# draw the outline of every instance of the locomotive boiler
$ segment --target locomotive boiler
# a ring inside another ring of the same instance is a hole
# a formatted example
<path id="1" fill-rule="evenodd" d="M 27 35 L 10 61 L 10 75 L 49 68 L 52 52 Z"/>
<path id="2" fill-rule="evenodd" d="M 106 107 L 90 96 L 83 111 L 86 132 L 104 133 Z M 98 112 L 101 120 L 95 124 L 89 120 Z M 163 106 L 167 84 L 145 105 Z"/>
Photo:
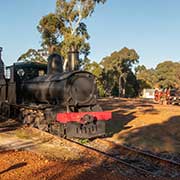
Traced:
<path id="1" fill-rule="evenodd" d="M 10 72 L 9 78 L 3 76 L 1 81 L 0 87 L 5 90 L 0 92 L 0 96 L 1 114 L 8 116 L 17 116 L 24 124 L 38 128 L 60 136 L 86 138 L 90 138 L 105 135 L 105 125 L 107 120 L 111 119 L 111 112 L 103 112 L 101 108 L 97 103 L 97 95 L 96 80 L 93 74 L 86 71 L 73 71 L 63 72 L 63 60 L 61 56 L 57 54 L 53 54 L 49 56 L 47 65 L 31 62 L 15 63 L 11 66 L 7 67 L 7 72 Z"/>
<path id="2" fill-rule="evenodd" d="M 47 75 L 37 77 L 30 80 L 22 83 L 21 90 L 23 94 L 24 100 L 22 100 L 26 102 L 45 103 L 56 105 L 66 106 L 68 108 L 73 108 L 78 110 L 81 106 L 85 106 L 89 105 L 92 106 L 96 104 L 96 84 L 95 77 L 91 73 L 84 71 L 62 72 L 62 60 L 60 56 L 56 54 L 54 54 L 49 57 L 48 64 L 48 70 Z"/>

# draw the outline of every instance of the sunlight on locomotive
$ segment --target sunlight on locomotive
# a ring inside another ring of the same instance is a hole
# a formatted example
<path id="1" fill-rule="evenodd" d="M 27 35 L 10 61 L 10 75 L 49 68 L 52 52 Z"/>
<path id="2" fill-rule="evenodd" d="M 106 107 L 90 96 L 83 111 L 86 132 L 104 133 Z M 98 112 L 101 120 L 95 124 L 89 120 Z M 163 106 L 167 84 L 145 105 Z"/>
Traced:
<path id="1" fill-rule="evenodd" d="M 85 102 L 89 101 L 92 97 L 92 96 L 94 93 L 95 89 L 94 80 L 93 78 L 83 77 L 77 77 L 79 78 L 75 78 L 72 83 L 71 90 L 71 94 L 74 100 L 78 102 Z"/>

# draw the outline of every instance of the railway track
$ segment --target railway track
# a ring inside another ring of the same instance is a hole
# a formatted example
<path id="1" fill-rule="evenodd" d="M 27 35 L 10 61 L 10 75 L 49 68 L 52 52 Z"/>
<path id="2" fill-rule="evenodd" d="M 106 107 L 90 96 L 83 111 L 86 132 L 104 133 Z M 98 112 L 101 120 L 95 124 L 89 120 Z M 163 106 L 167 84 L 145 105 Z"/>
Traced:
<path id="1" fill-rule="evenodd" d="M 119 166 L 121 173 L 126 172 L 125 175 L 133 176 L 136 175 L 143 178 L 148 177 L 170 177 L 168 178 L 176 177 L 180 177 L 180 164 L 174 161 L 171 161 L 167 159 L 161 158 L 151 154 L 147 153 L 128 147 L 116 144 L 116 143 L 107 140 L 101 139 L 97 139 L 94 141 L 85 145 L 80 143 L 77 141 L 73 139 L 64 139 L 63 137 L 64 140 L 81 147 L 88 151 L 95 152 L 104 156 L 111 160 L 111 161 Z"/>
<path id="2" fill-rule="evenodd" d="M 152 177 L 153 174 L 152 173 L 138 167 L 136 167 L 130 164 L 129 163 L 112 156 L 104 152 L 99 150 L 92 147 L 87 146 L 80 143 L 72 139 L 62 138 L 58 136 L 45 132 L 42 132 L 42 131 L 36 128 L 32 128 L 31 126 L 31 129 L 35 129 L 33 130 L 36 135 L 37 130 L 38 131 L 41 131 L 41 133 L 43 133 L 43 136 L 51 136 L 60 140 L 64 142 L 64 146 L 70 146 L 75 148 L 76 149 L 83 149 L 82 153 L 83 152 L 87 152 L 86 153 L 94 155 L 98 158 L 99 156 L 103 156 L 105 158 L 103 158 L 104 160 L 102 164 L 103 168 L 110 170 L 116 170 L 114 171 L 128 177 L 139 177 L 143 179 L 146 177 Z M 14 120 L 10 120 L 8 121 L 4 121 L 3 125 L 0 128 L 0 129 L 3 133 L 4 129 L 6 131 L 16 130 L 14 128 L 10 128 L 12 127 L 17 123 L 15 122 L 19 123 L 18 121 Z M 24 129 L 25 131 L 27 130 L 25 129 Z M 6 127 L 3 126 L 5 125 Z M 28 128 L 27 131 L 28 133 Z"/>
<path id="3" fill-rule="evenodd" d="M 115 157 L 114 157 L 96 149 L 87 146 L 77 142 L 71 139 L 68 139 L 62 138 L 40 130 L 39 129 L 30 127 L 30 128 L 25 127 L 27 128 L 22 127 L 23 129 L 23 134 L 27 134 L 27 137 L 30 131 L 32 137 L 34 137 L 34 135 L 40 134 L 42 134 L 38 137 L 41 139 L 41 135 L 43 138 L 47 137 L 47 139 L 55 139 L 52 141 L 58 141 L 56 142 L 60 144 L 66 148 L 71 149 L 75 149 L 82 153 L 82 157 L 86 157 L 87 154 L 96 159 L 97 159 L 98 164 L 100 163 L 101 168 L 103 168 L 111 172 L 113 171 L 117 176 L 122 175 L 128 177 L 138 178 L 143 179 L 147 177 L 152 177 L 153 174 L 149 173 L 149 172 L 142 169 L 134 166 L 124 161 L 120 160 Z M 25 147 L 22 148 L 21 146 L 19 147 L 15 147 L 16 151 L 17 149 L 21 150 L 27 148 Z M 8 127 L 12 125 L 14 125 L 15 121 L 14 122 L 13 120 L 11 125 L 11 122 L 8 122 Z M 10 147 L 8 146 L 4 149 L 8 150 L 12 150 L 13 146 Z M 16 129 L 6 129 L 4 131 L 8 130 L 8 134 L 10 130 L 14 131 Z M 1 127 L 0 129 L 3 130 L 5 129 Z M 99 157 L 100 158 L 100 162 L 98 162 Z"/>
<path id="4" fill-rule="evenodd" d="M 130 169 L 131 174 L 129 175 L 138 175 L 139 178 L 152 177 L 154 177 L 154 173 L 151 173 L 153 172 L 147 170 L 140 167 L 138 167 L 128 162 L 113 155 L 107 152 L 102 151 L 97 148 L 96 148 L 92 146 L 82 144 L 77 141 L 67 138 L 65 140 L 82 147 L 86 149 L 100 154 L 110 159 L 114 162 L 121 165 L 125 166 L 126 168 L 130 168 L 131 170 Z"/>
<path id="5" fill-rule="evenodd" d="M 168 160 L 170 159 L 161 158 L 155 155 L 148 153 L 132 148 L 126 146 L 120 145 L 108 140 L 97 139 L 95 142 L 89 144 L 88 146 L 93 147 L 93 148 L 105 153 L 117 159 L 125 162 L 133 166 L 144 170 L 148 172 L 154 176 L 169 177 L 169 178 L 180 177 L 180 164 L 174 161 Z"/>

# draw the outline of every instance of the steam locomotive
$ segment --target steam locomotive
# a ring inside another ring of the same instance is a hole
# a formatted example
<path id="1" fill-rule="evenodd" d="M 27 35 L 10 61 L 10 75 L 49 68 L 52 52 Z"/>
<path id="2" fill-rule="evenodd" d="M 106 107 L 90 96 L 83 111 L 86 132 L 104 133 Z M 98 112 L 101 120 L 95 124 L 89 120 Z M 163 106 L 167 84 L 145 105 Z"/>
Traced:
<path id="1" fill-rule="evenodd" d="M 97 89 L 95 76 L 86 71 L 72 70 L 63 73 L 63 60 L 61 56 L 57 54 L 51 54 L 48 58 L 48 65 L 35 62 L 22 62 L 14 63 L 12 66 L 6 67 L 6 78 L 4 71 L 4 64 L 1 58 L 0 61 L 0 112 L 3 116 L 12 117 L 17 117 L 26 125 L 38 128 L 56 135 L 61 136 L 83 138 L 93 138 L 99 136 L 105 135 L 105 128 L 106 121 L 111 119 L 112 116 L 110 112 L 103 112 L 101 107 L 97 103 Z"/>

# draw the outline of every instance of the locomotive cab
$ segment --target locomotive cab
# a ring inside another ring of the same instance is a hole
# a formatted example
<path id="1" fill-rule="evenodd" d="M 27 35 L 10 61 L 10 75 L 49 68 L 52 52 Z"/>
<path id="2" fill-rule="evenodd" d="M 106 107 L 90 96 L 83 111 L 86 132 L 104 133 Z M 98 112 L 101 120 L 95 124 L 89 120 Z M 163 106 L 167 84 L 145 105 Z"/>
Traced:
<path id="1" fill-rule="evenodd" d="M 48 65 L 39 63 L 33 62 L 24 62 L 20 63 L 15 63 L 13 67 L 14 69 L 14 73 L 11 74 L 13 74 L 15 79 L 17 80 L 24 81 L 32 79 L 36 77 L 41 76 L 47 73 L 47 66 Z"/>
<path id="2" fill-rule="evenodd" d="M 22 62 L 18 63 L 15 63 L 11 66 L 6 67 L 6 78 L 8 82 L 7 93 L 8 94 L 7 97 L 8 102 L 12 104 L 18 104 L 22 102 L 22 93 L 21 84 L 25 81 L 32 79 L 39 76 L 43 75 L 47 73 L 47 65 L 33 62 Z"/>

